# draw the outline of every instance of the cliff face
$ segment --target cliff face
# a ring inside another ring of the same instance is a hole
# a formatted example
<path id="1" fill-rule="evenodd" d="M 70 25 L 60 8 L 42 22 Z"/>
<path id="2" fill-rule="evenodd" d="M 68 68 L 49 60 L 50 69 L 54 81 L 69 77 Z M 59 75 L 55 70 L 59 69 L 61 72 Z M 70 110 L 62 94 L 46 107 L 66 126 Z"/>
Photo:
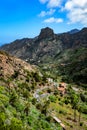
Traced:
<path id="1" fill-rule="evenodd" d="M 42 29 L 41 30 L 41 31 L 38 38 L 40 40 L 52 37 L 54 36 L 54 34 L 53 30 L 47 27 Z"/>

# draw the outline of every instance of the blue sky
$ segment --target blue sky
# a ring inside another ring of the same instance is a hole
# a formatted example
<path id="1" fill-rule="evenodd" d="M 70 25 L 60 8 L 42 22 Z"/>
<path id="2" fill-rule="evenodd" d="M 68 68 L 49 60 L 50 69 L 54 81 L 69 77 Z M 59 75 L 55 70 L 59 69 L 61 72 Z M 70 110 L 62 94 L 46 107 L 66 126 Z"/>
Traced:
<path id="1" fill-rule="evenodd" d="M 26 37 L 30 37 L 29 38 L 37 36 L 40 32 L 40 29 L 48 26 L 49 27 L 50 27 L 55 30 L 53 31 L 56 33 L 64 32 L 70 30 L 74 28 L 76 28 L 80 29 L 86 26 L 87 26 L 87 0 L 46 0 L 0 0 L 0 44 L 7 43 L 15 40 L 18 39 Z"/>

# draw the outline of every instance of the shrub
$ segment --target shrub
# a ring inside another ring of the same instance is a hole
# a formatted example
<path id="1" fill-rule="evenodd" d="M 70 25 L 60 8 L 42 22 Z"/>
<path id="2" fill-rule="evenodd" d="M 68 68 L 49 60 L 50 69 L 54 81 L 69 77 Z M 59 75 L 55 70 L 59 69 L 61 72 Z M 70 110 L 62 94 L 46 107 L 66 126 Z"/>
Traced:
<path id="1" fill-rule="evenodd" d="M 49 123 L 50 122 L 52 118 L 51 116 L 47 116 L 46 119 Z"/>
<path id="2" fill-rule="evenodd" d="M 49 98 L 50 101 L 52 102 L 56 102 L 56 97 L 54 95 L 50 95 Z"/>
<path id="3" fill-rule="evenodd" d="M 67 97 L 66 99 L 65 97 L 64 102 L 66 105 L 70 103 L 70 101 Z"/>
<path id="4" fill-rule="evenodd" d="M 15 104 L 18 98 L 18 96 L 14 90 L 10 95 L 10 98 L 9 103 L 13 106 L 15 106 Z"/>
<path id="5" fill-rule="evenodd" d="M 51 89 L 49 87 L 47 90 L 47 93 L 51 93 Z"/>
<path id="6" fill-rule="evenodd" d="M 83 122 L 80 122 L 80 126 L 83 126 Z"/>
<path id="7" fill-rule="evenodd" d="M 59 113 L 65 115 L 68 113 L 64 110 L 59 110 Z"/>
<path id="8" fill-rule="evenodd" d="M 32 99 L 32 104 L 35 105 L 37 101 L 37 99 L 35 98 Z"/>
<path id="9" fill-rule="evenodd" d="M 87 114 L 87 105 L 84 104 L 82 110 L 83 108 L 83 113 L 86 114 Z"/>
<path id="10" fill-rule="evenodd" d="M 12 78 L 17 78 L 19 74 L 18 70 L 17 72 L 16 70 L 12 76 Z"/>
<path id="11" fill-rule="evenodd" d="M 33 73 L 35 72 L 32 72 L 32 75 L 36 82 L 40 82 L 41 80 L 41 78 L 37 72 Z"/>
<path id="12" fill-rule="evenodd" d="M 58 90 L 55 90 L 54 93 L 55 96 L 59 94 Z"/>
<path id="13" fill-rule="evenodd" d="M 11 127 L 10 125 L 11 129 L 12 130 L 22 130 L 22 124 L 21 120 L 19 120 L 16 118 L 12 118 L 11 123 Z"/>
<path id="14" fill-rule="evenodd" d="M 9 99 L 6 95 L 2 94 L 0 94 L 0 100 L 6 107 L 9 103 Z"/>
<path id="15" fill-rule="evenodd" d="M 63 106 L 63 102 L 61 101 L 60 100 L 59 105 Z"/>

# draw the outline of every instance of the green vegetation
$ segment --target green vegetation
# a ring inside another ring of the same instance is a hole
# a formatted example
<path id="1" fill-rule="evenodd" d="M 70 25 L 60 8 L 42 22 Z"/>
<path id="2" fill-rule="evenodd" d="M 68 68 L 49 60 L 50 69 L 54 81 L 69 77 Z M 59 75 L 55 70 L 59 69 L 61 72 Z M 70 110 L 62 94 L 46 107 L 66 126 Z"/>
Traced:
<path id="1" fill-rule="evenodd" d="M 36 99 L 37 98 L 33 98 L 33 94 L 36 88 L 39 84 L 43 84 L 44 80 L 42 79 L 45 79 L 41 77 L 38 72 L 31 72 L 25 71 L 26 75 L 26 77 L 22 80 L 18 80 L 19 74 L 18 72 L 15 72 L 13 76 L 12 74 L 12 77 L 7 79 L 1 80 L 0 81 L 3 85 L 4 82 L 4 86 L 0 86 L 0 130 L 39 130 L 37 129 L 44 130 L 61 130 L 61 128 L 59 124 L 57 124 L 46 115 L 47 114 L 47 110 L 49 102 L 47 100 L 47 102 L 45 101 L 43 105 L 39 107 L 39 105 Z M 12 86 L 11 88 L 10 84 L 11 82 Z"/>
<path id="2" fill-rule="evenodd" d="M 86 57 L 87 51 L 84 47 L 73 51 L 69 50 L 67 52 L 61 53 L 55 57 L 54 63 L 49 64 L 51 65 L 45 64 L 40 66 L 40 70 L 39 71 L 39 67 L 33 71 L 29 71 L 25 69 L 23 69 L 23 67 L 16 70 L 10 75 L 4 75 L 3 71 L 1 71 L 0 84 L 0 130 L 54 130 L 62 130 L 62 129 L 59 123 L 53 118 L 54 116 L 59 119 L 61 120 L 67 130 L 87 130 L 87 84 L 86 77 L 87 75 L 86 70 L 87 64 Z M 68 84 L 65 93 L 63 94 L 58 90 L 58 86 L 62 81 Z M 57 62 L 57 61 L 58 56 L 59 58 L 60 56 L 61 62 Z M 65 57 L 63 58 L 65 59 L 61 59 L 61 56 Z M 83 55 L 81 55 L 82 53 L 83 51 Z M 66 56 L 69 55 L 69 57 Z M 47 80 L 50 79 L 50 81 Z M 75 51 L 75 56 L 74 54 Z"/>
<path id="3" fill-rule="evenodd" d="M 72 84 L 70 83 L 74 83 L 76 84 L 80 87 L 82 87 L 86 89 L 87 89 L 87 79 L 86 81 L 87 77 L 87 48 L 83 47 L 78 47 L 80 48 L 73 49 L 69 49 L 65 50 L 54 57 L 53 62 L 51 63 L 39 64 L 40 68 L 42 68 L 42 70 L 43 74 L 45 70 L 46 74 L 47 75 L 55 80 L 58 80 L 60 78 L 61 81 L 66 82 Z"/>
<path id="4" fill-rule="evenodd" d="M 83 102 L 81 99 L 81 98 L 80 94 L 76 92 L 71 88 L 69 87 L 67 90 L 67 94 L 65 94 L 65 95 L 61 97 L 61 95 L 60 94 L 56 95 L 56 99 L 57 99 L 55 102 L 51 101 L 49 107 L 50 111 L 60 119 L 61 119 L 62 123 L 64 123 L 66 127 L 67 130 L 76 130 L 74 129 L 79 130 L 87 130 L 87 114 L 85 113 L 84 112 L 86 108 L 87 102 Z"/>
<path id="5" fill-rule="evenodd" d="M 73 50 L 68 50 L 70 51 L 63 53 L 69 56 L 67 56 L 68 58 L 69 59 L 65 58 L 63 63 L 66 65 L 62 66 L 59 67 L 60 73 L 63 77 L 62 76 L 63 80 L 64 80 L 71 83 L 72 82 L 73 82 L 85 88 L 87 87 L 87 80 L 86 82 L 87 76 L 87 49 L 85 48 L 81 48 Z M 66 54 L 67 53 L 69 54 Z"/>

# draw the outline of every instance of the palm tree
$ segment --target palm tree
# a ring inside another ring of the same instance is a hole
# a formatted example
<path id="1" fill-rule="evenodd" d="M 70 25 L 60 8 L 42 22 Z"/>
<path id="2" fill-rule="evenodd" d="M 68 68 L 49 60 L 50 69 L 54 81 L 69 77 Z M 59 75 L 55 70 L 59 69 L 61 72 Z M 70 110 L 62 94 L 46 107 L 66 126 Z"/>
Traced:
<path id="1" fill-rule="evenodd" d="M 44 107 L 43 105 L 42 114 L 43 112 L 46 116 L 47 113 L 47 110 L 50 103 L 50 101 L 48 100 L 44 102 Z"/>
<path id="2" fill-rule="evenodd" d="M 26 115 L 27 116 L 28 116 L 30 109 L 30 103 L 28 103 L 30 102 L 26 103 L 25 107 L 24 112 Z"/>
<path id="3" fill-rule="evenodd" d="M 79 125 L 80 123 L 81 118 L 81 114 L 83 111 L 83 105 L 84 104 L 80 103 L 78 105 L 79 117 Z"/>
<path id="4" fill-rule="evenodd" d="M 74 121 L 76 121 L 76 112 L 79 100 L 79 96 L 77 94 L 73 93 L 72 92 L 71 99 L 71 103 L 72 107 L 74 110 Z"/>

